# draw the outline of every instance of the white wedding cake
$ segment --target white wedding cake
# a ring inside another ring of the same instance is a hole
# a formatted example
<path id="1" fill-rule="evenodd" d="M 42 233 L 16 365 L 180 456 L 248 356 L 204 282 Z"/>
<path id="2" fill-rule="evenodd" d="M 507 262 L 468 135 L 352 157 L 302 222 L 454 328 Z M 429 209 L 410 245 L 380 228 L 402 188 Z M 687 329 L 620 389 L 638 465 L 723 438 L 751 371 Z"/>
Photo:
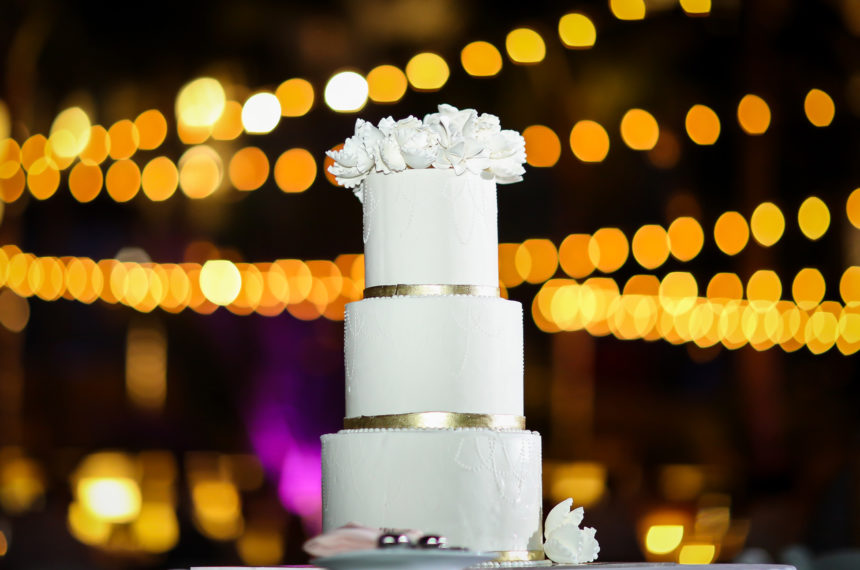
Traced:
<path id="1" fill-rule="evenodd" d="M 523 320 L 521 303 L 499 297 L 496 184 L 520 181 L 525 157 L 523 138 L 517 132 L 500 130 L 497 117 L 442 105 L 437 114 L 397 121 L 385 118 L 377 127 L 361 120 L 341 151 L 329 153 L 336 160 L 330 171 L 362 200 L 365 255 L 365 298 L 345 307 L 346 414 L 343 431 L 322 436 L 323 530 L 353 523 L 379 528 L 414 529 L 446 536 L 450 545 L 497 553 L 499 560 L 542 560 L 541 435 L 526 430 L 523 414 Z"/>

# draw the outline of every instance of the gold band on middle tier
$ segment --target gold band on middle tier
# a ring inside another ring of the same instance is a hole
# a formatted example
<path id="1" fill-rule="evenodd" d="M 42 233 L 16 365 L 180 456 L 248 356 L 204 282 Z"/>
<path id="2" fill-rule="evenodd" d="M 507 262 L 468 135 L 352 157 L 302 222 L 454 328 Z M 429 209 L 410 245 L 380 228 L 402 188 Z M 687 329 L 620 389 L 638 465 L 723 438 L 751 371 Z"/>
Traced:
<path id="1" fill-rule="evenodd" d="M 353 417 L 344 419 L 344 429 L 438 429 L 461 428 L 481 428 L 515 430 L 525 430 L 525 417 L 516 415 L 443 412 L 417 412 L 413 413 Z"/>
<path id="2" fill-rule="evenodd" d="M 543 550 L 523 550 L 521 551 L 497 551 L 493 553 L 498 555 L 494 560 L 494 562 L 516 562 L 537 561 L 544 560 L 545 556 Z"/>
<path id="3" fill-rule="evenodd" d="M 500 288 L 496 287 L 480 285 L 434 284 L 398 284 L 396 285 L 382 285 L 364 288 L 364 298 L 403 296 L 429 296 L 460 295 L 490 297 L 500 297 Z"/>

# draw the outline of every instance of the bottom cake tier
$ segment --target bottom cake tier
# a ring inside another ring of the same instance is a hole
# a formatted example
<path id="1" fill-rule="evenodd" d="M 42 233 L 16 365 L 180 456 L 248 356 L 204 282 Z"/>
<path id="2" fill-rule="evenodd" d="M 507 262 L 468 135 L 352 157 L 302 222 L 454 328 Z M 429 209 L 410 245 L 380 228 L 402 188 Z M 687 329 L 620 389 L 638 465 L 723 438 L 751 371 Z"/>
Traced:
<path id="1" fill-rule="evenodd" d="M 322 436 L 323 527 L 329 530 L 352 522 L 371 527 L 418 530 L 447 537 L 449 545 L 466 547 L 473 550 L 498 552 L 501 559 L 516 560 L 543 559 L 542 542 L 541 443 L 538 432 L 465 428 L 461 429 L 384 429 L 346 430 Z"/>

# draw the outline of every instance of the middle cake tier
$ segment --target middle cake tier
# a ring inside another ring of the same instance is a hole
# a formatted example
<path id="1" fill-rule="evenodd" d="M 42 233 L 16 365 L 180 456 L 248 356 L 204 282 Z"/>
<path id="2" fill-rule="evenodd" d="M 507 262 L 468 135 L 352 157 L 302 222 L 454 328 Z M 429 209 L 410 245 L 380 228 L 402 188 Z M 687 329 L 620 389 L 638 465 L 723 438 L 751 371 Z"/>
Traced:
<path id="1" fill-rule="evenodd" d="M 400 296 L 363 299 L 346 305 L 345 320 L 346 412 L 347 418 L 434 411 L 479 414 L 523 415 L 523 333 L 522 308 L 520 303 L 495 297 L 462 296 L 439 296 L 411 297 Z"/>

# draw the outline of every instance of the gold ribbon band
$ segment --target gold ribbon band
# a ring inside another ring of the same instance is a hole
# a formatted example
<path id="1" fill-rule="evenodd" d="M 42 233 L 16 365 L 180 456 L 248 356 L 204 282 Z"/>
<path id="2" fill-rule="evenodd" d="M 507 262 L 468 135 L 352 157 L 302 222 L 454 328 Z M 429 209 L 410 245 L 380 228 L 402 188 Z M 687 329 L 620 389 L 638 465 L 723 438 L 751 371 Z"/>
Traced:
<path id="1" fill-rule="evenodd" d="M 543 550 L 513 550 L 511 551 L 499 551 L 491 553 L 497 555 L 493 562 L 508 562 L 531 561 L 535 561 L 544 560 L 545 558 Z"/>
<path id="2" fill-rule="evenodd" d="M 460 428 L 480 428 L 518 430 L 525 430 L 525 417 L 516 415 L 443 412 L 418 412 L 410 413 L 385 415 L 352 417 L 344 419 L 344 429 L 437 429 Z"/>
<path id="3" fill-rule="evenodd" d="M 427 296 L 460 295 L 494 297 L 500 297 L 500 288 L 497 287 L 478 285 L 433 284 L 399 284 L 395 285 L 383 285 L 364 288 L 364 298 L 402 296 Z"/>

